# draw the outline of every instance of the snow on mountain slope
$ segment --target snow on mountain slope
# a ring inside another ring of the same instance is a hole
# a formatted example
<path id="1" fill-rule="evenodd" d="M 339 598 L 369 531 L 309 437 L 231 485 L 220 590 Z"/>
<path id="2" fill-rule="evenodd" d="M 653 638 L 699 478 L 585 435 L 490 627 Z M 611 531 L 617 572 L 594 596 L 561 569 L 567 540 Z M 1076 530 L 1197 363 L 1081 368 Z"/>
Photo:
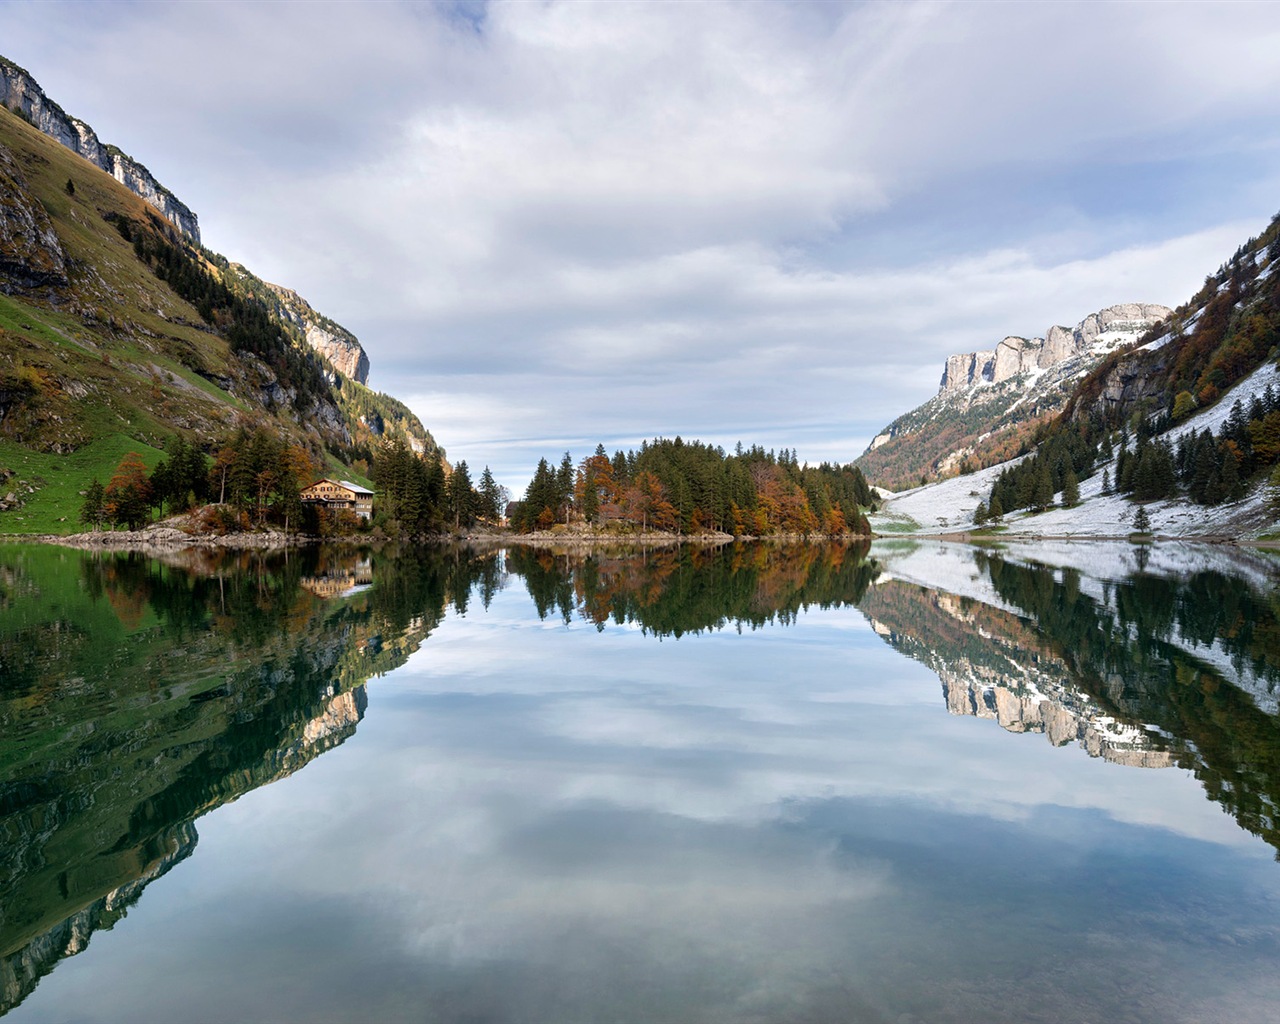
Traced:
<path id="1" fill-rule="evenodd" d="M 899 493 L 885 499 L 880 511 L 869 516 L 873 530 L 882 534 L 942 534 L 972 530 L 977 505 L 988 498 L 996 477 L 1013 461 Z M 1054 537 L 1123 537 L 1133 531 L 1132 521 L 1138 506 L 1119 494 L 1102 495 L 1103 469 L 1113 480 L 1117 471 L 1114 462 L 1101 465 L 1097 473 L 1080 484 L 1081 503 L 1073 508 L 1054 508 L 1039 514 L 1024 512 L 1005 516 L 1002 535 Z M 1155 534 L 1179 537 L 1212 536 L 1255 537 L 1275 528 L 1275 519 L 1267 509 L 1266 487 L 1257 485 L 1243 500 L 1214 507 L 1198 506 L 1180 498 L 1145 504 Z M 1255 394 L 1261 395 L 1269 384 L 1280 388 L 1280 371 L 1269 362 L 1241 381 L 1213 406 L 1198 413 L 1164 435 L 1174 442 L 1188 432 L 1218 431 L 1238 398 L 1247 407 Z"/>
<path id="2" fill-rule="evenodd" d="M 1042 338 L 1005 337 L 992 350 L 953 355 L 947 361 L 938 393 L 919 407 L 897 418 L 880 433 L 856 462 L 871 481 L 896 486 L 954 471 L 967 461 L 981 466 L 1000 460 L 1027 438 L 1038 422 L 1062 409 L 1082 378 L 1113 351 L 1136 342 L 1148 329 L 1171 314 L 1166 306 L 1130 303 L 1113 306 L 1086 317 L 1073 329 L 1052 325 Z"/>

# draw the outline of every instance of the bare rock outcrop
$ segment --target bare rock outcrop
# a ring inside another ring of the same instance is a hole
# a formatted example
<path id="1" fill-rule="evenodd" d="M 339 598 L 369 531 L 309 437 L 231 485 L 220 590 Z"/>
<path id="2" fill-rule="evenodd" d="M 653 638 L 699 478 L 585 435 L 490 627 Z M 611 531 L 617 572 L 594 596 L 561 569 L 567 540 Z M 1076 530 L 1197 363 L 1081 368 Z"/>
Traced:
<path id="1" fill-rule="evenodd" d="M 32 198 L 16 162 L 8 150 L 0 145 L 0 276 L 25 287 L 62 286 L 68 284 L 66 258 L 48 215 L 43 206 Z"/>
<path id="2" fill-rule="evenodd" d="M 294 291 L 275 284 L 268 284 L 278 301 L 280 314 L 300 330 L 311 347 L 322 355 L 343 375 L 362 384 L 367 384 L 369 359 L 357 337 L 338 324 L 319 313 L 303 298 Z"/>
<path id="3" fill-rule="evenodd" d="M 180 231 L 198 244 L 200 239 L 197 215 L 159 183 L 147 168 L 114 146 L 103 144 L 88 124 L 67 114 L 59 105 L 48 97 L 30 74 L 12 62 L 0 56 L 0 102 L 26 119 L 36 128 L 106 172 L 153 207 Z"/>
<path id="4" fill-rule="evenodd" d="M 1153 325 L 1168 317 L 1172 311 L 1166 306 L 1147 303 L 1122 303 L 1089 315 L 1074 328 L 1055 325 L 1048 328 L 1043 338 L 1005 337 L 993 350 L 954 355 L 948 358 L 940 386 L 940 393 L 956 392 L 983 382 L 997 383 L 1036 369 L 1045 369 L 1087 352 L 1106 351 L 1135 339 Z"/>

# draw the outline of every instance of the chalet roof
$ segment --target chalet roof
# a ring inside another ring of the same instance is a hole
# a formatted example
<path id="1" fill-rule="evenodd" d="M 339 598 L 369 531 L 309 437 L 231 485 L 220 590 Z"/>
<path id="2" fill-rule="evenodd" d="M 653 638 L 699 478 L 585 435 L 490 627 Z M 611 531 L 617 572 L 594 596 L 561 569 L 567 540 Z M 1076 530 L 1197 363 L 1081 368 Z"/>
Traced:
<path id="1" fill-rule="evenodd" d="M 358 484 L 348 481 L 329 478 L 322 478 L 309 485 L 308 489 L 324 483 L 334 484 L 345 488 L 353 492 L 358 495 L 373 496 L 374 492 Z"/>

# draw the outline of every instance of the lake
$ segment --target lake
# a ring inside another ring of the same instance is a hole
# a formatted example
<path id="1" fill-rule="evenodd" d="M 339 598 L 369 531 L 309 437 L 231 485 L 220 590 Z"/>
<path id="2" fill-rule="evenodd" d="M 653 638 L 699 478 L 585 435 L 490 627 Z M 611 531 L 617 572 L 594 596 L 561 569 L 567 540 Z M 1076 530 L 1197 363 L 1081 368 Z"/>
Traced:
<path id="1" fill-rule="evenodd" d="M 312 549 L 280 555 L 100 556 L 51 547 L 0 545 L 0 1014 L 16 1021 L 849 1022 L 1097 1021 L 1273 1021 L 1280 1005 L 1280 569 L 1270 555 L 1227 547 L 1028 543 L 984 548 L 900 541 L 858 546 L 741 545 L 625 550 Z"/>

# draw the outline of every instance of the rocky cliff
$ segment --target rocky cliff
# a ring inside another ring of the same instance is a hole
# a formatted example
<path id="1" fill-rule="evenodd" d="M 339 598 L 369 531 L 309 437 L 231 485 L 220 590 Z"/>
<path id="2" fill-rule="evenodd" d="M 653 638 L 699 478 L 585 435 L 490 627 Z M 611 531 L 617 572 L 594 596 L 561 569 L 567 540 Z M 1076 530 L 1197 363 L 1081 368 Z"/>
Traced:
<path id="1" fill-rule="evenodd" d="M 67 114 L 58 104 L 50 99 L 26 70 L 0 56 L 0 102 L 26 119 L 38 129 L 108 173 L 132 192 L 145 200 L 181 232 L 198 244 L 200 240 L 198 220 L 195 214 L 154 178 L 147 168 L 114 146 L 103 144 L 88 124 Z"/>
<path id="2" fill-rule="evenodd" d="M 1173 754 L 1155 747 L 1150 736 L 1140 728 L 1117 720 L 1072 681 L 1072 670 L 1054 649 L 1016 616 L 1005 611 L 899 581 L 888 581 L 876 585 L 859 604 L 874 630 L 893 647 L 929 666 L 940 678 L 944 703 L 951 714 L 991 719 L 1011 733 L 1042 733 L 1055 747 L 1076 743 L 1090 755 L 1131 767 L 1161 768 L 1176 764 Z"/>
<path id="3" fill-rule="evenodd" d="M 1142 303 L 1114 305 L 1086 317 L 1072 329 L 1053 325 L 1039 338 L 1006 337 L 991 349 L 955 355 L 948 358 L 938 393 L 927 402 L 895 420 L 876 436 L 857 463 L 871 481 L 894 490 L 917 485 L 922 477 L 930 479 L 997 463 L 1018 454 L 1038 424 L 1062 410 L 1082 379 L 1112 353 L 1135 342 L 1149 328 L 1171 314 L 1166 306 Z"/>
<path id="4" fill-rule="evenodd" d="M 68 283 L 66 258 L 47 212 L 32 195 L 18 165 L 7 148 L 0 146 L 0 279 L 8 279 L 25 288 L 36 288 L 49 285 L 64 286 Z"/>
<path id="5" fill-rule="evenodd" d="M 1049 368 L 1063 361 L 1088 352 L 1102 354 L 1135 340 L 1150 327 L 1168 317 L 1173 310 L 1158 304 L 1128 303 L 1112 306 L 1090 315 L 1073 328 L 1050 326 L 1042 338 L 1004 337 L 993 350 L 956 355 L 948 357 L 939 392 L 948 393 L 985 382 L 998 383 L 1021 374 Z"/>
<path id="6" fill-rule="evenodd" d="M 308 344 L 327 359 L 343 375 L 362 384 L 367 384 L 369 360 L 357 337 L 345 328 L 319 313 L 304 299 L 293 290 L 274 284 L 267 284 L 278 300 L 280 314 L 302 332 Z"/>

